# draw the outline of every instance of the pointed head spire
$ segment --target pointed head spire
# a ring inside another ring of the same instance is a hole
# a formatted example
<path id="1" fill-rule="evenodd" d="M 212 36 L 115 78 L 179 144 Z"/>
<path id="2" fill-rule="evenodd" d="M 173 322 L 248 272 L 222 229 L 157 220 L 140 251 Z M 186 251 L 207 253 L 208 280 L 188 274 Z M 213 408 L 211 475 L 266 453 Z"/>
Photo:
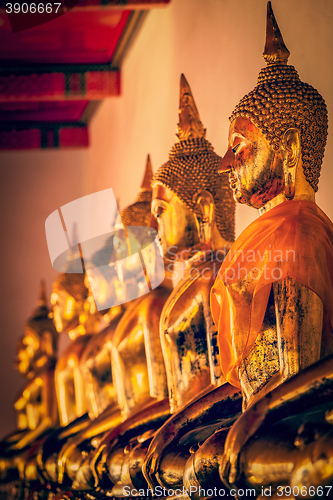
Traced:
<path id="1" fill-rule="evenodd" d="M 77 224 L 78 223 L 74 222 L 72 228 L 72 237 L 71 239 L 72 243 L 72 247 L 74 247 L 78 245 L 78 235 Z"/>
<path id="2" fill-rule="evenodd" d="M 148 153 L 147 157 L 144 175 L 139 192 L 136 198 L 135 202 L 133 206 L 138 202 L 146 202 L 151 203 L 152 195 L 152 186 L 151 186 L 153 175 L 152 165 L 151 163 L 150 156 Z M 132 225 L 128 223 L 124 225 Z M 124 209 L 126 211 L 128 207 Z M 135 226 L 135 223 L 131 224 Z"/>
<path id="3" fill-rule="evenodd" d="M 287 64 L 290 53 L 285 44 L 278 25 L 273 12 L 272 6 L 270 1 L 268 1 L 267 6 L 267 13 L 266 36 L 266 42 L 263 55 L 267 65 L 276 64 Z"/>
<path id="4" fill-rule="evenodd" d="M 52 320 L 49 315 L 49 309 L 47 303 L 46 288 L 44 279 L 41 281 L 39 297 L 36 308 L 27 320 L 24 328 L 32 330 L 42 339 L 46 333 L 49 343 L 48 341 L 49 351 L 44 344 L 41 344 L 37 354 L 44 353 L 50 358 L 54 357 L 57 349 L 58 333 Z"/>
<path id="5" fill-rule="evenodd" d="M 180 83 L 180 90 L 179 113 L 179 122 L 177 125 L 177 132 L 176 136 L 179 141 L 184 141 L 192 137 L 192 139 L 205 137 L 206 130 L 204 128 L 202 123 L 189 85 L 184 75 L 182 73 Z"/>
<path id="6" fill-rule="evenodd" d="M 53 289 L 54 291 L 59 288 L 63 288 L 67 292 L 77 301 L 83 301 L 87 298 L 88 290 L 84 283 L 85 275 L 85 264 L 79 242 L 79 238 L 76 221 L 74 222 L 72 228 L 72 237 L 69 243 L 70 247 L 66 255 L 66 262 L 62 269 L 62 271 L 53 284 Z"/>
<path id="7" fill-rule="evenodd" d="M 41 280 L 39 294 L 36 307 L 33 311 L 32 316 L 32 318 L 41 317 L 41 316 L 46 317 L 48 316 L 49 312 L 49 310 L 47 301 L 46 290 L 45 280 Z"/>
<path id="8" fill-rule="evenodd" d="M 79 243 L 79 238 L 77 226 L 77 222 L 74 222 L 72 228 L 72 235 L 69 243 L 70 247 L 67 253 L 66 258 L 67 262 L 63 268 L 63 273 L 77 273 L 81 274 L 84 279 L 85 266 L 80 244 Z"/>
<path id="9" fill-rule="evenodd" d="M 152 186 L 151 186 L 153 175 L 152 166 L 149 153 L 146 162 L 144 177 L 138 194 L 134 203 L 124 208 L 120 213 L 120 217 L 123 225 L 128 226 L 149 226 L 151 214 L 150 215 L 152 196 Z"/>
<path id="10" fill-rule="evenodd" d="M 151 163 L 150 156 L 149 154 L 147 155 L 146 166 L 144 176 L 141 186 L 141 190 L 148 191 L 146 190 L 150 191 L 152 190 L 151 186 L 151 182 L 153 177 L 152 165 Z"/>
<path id="11" fill-rule="evenodd" d="M 38 307 L 42 307 L 46 308 L 48 307 L 47 305 L 46 286 L 45 281 L 46 280 L 42 279 L 40 285 L 40 290 L 38 304 L 37 302 Z"/>

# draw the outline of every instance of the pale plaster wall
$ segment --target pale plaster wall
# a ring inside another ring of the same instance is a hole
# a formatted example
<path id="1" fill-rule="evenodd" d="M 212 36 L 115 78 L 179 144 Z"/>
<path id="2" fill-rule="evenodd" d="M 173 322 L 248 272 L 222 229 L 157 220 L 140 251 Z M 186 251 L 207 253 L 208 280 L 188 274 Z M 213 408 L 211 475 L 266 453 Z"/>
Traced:
<path id="1" fill-rule="evenodd" d="M 47 216 L 60 206 L 81 196 L 111 187 L 120 198 L 122 208 L 133 201 L 142 178 L 147 152 L 151 154 L 154 171 L 166 160 L 173 142 L 177 118 L 180 73 L 185 74 L 192 88 L 202 120 L 207 130 L 207 137 L 213 144 L 217 152 L 222 155 L 226 148 L 230 113 L 240 98 L 254 87 L 259 71 L 264 64 L 262 57 L 265 31 L 266 0 L 173 0 L 167 9 L 157 9 L 149 14 L 134 46 L 128 55 L 122 71 L 122 94 L 120 98 L 104 101 L 94 118 L 90 128 L 91 147 L 87 150 L 12 152 L 1 155 L 1 184 L 2 231 L 1 288 L 0 411 L 0 433 L 4 434 L 14 427 L 12 405 L 15 394 L 22 386 L 22 381 L 11 367 L 15 352 L 15 342 L 23 330 L 24 321 L 34 307 L 40 278 L 45 276 L 49 289 L 56 274 L 49 261 L 44 232 L 44 223 Z M 333 0 L 274 0 L 273 7 L 287 46 L 291 52 L 290 63 L 296 67 L 302 79 L 317 88 L 326 99 L 329 111 L 333 111 L 333 65 L 332 60 L 333 38 Z M 333 132 L 327 146 L 317 203 L 333 219 L 332 189 L 333 183 Z M 236 228 L 237 234 L 256 217 L 256 211 L 247 207 L 237 206 Z"/>

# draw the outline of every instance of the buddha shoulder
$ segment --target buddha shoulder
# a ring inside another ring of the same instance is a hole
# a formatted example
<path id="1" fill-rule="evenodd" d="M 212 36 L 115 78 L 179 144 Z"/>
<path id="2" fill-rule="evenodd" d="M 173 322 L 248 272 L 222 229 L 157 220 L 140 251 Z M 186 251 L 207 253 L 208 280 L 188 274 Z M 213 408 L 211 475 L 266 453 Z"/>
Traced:
<path id="1" fill-rule="evenodd" d="M 91 335 L 83 335 L 85 336 L 80 336 L 73 340 L 70 344 L 65 350 L 59 358 L 56 364 L 56 371 L 59 372 L 66 369 L 73 364 L 78 365 L 81 359 L 82 354 L 85 347 L 88 341 L 91 337 Z M 72 361 L 69 363 L 70 359 Z"/>
<path id="2" fill-rule="evenodd" d="M 184 311 L 198 307 L 199 304 L 203 305 L 206 304 L 209 308 L 210 292 L 214 282 L 220 266 L 219 262 L 213 259 L 207 257 L 205 261 L 193 267 L 188 271 L 187 276 L 180 280 L 180 281 L 170 295 L 165 305 L 163 312 L 163 323 L 173 323 L 173 316 L 175 320 L 181 316 L 179 315 L 184 315 Z"/>

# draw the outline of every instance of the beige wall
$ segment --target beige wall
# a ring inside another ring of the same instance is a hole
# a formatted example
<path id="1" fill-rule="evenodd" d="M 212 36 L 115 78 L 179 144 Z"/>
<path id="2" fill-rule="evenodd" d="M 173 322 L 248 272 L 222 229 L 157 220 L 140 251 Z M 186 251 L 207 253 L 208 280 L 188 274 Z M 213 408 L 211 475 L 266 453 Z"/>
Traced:
<path id="1" fill-rule="evenodd" d="M 266 0 L 173 0 L 169 8 L 156 10 L 150 13 L 136 42 L 125 62 L 122 74 L 122 98 L 106 100 L 100 107 L 90 127 L 91 146 L 88 150 L 21 152 L 1 154 L 2 255 L 1 266 L 1 347 L 0 352 L 1 394 L 0 431 L 2 435 L 13 427 L 13 415 L 11 407 L 15 393 L 23 383 L 11 368 L 15 352 L 15 340 L 21 334 L 25 320 L 34 306 L 40 277 L 46 277 L 49 289 L 56 273 L 52 270 L 47 251 L 44 232 L 44 220 L 56 208 L 83 195 L 111 187 L 120 198 L 122 207 L 133 201 L 142 178 L 147 152 L 151 154 L 154 171 L 167 159 L 169 150 L 173 144 L 176 124 L 180 73 L 184 72 L 192 88 L 202 120 L 207 130 L 207 136 L 219 154 L 223 154 L 227 145 L 228 116 L 241 97 L 254 87 L 260 69 L 264 64 L 262 57 L 264 43 L 266 8 Z M 273 7 L 287 46 L 291 52 L 290 63 L 295 65 L 301 78 L 316 87 L 326 99 L 329 111 L 333 111 L 333 4 L 332 0 L 274 0 Z M 333 183 L 333 132 L 328 142 L 317 201 L 323 210 L 333 219 L 332 189 Z M 236 224 L 237 234 L 257 216 L 252 208 L 238 206 Z"/>

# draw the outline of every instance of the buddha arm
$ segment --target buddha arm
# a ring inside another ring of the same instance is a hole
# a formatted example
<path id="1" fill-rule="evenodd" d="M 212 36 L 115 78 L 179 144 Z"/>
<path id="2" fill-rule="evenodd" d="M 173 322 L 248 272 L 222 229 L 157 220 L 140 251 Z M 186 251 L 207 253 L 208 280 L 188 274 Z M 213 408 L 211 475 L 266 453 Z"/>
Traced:
<path id="1" fill-rule="evenodd" d="M 322 329 L 323 321 L 323 304 L 320 298 L 312 291 L 294 279 L 289 277 L 273 284 L 274 292 L 280 362 L 280 369 L 283 382 L 284 381 L 320 359 Z"/>
<path id="2" fill-rule="evenodd" d="M 233 427 L 230 432 L 225 446 L 226 452 L 224 460 L 225 466 L 224 478 L 230 477 L 230 483 L 234 482 L 238 474 L 238 456 L 245 445 L 254 434 L 275 405 L 282 405 L 283 400 L 280 396 L 286 381 L 314 363 L 320 359 L 322 327 L 323 321 L 323 305 L 321 300 L 316 294 L 293 278 L 289 277 L 273 284 L 277 333 L 278 338 L 279 360 L 280 369 L 256 395 L 251 401 L 251 405 Z M 302 380 L 299 375 L 296 379 L 295 383 Z M 296 393 L 291 393 L 288 398 L 294 397 Z M 270 392 L 275 389 L 273 396 Z M 272 398 L 270 402 L 268 398 Z"/>
<path id="3" fill-rule="evenodd" d="M 279 372 L 272 376 L 266 385 L 251 399 L 251 404 L 255 403 L 279 385 L 291 377 L 320 359 L 322 330 L 323 322 L 323 304 L 321 300 L 314 292 L 291 277 L 287 277 L 286 279 L 273 283 L 276 323 L 278 341 L 279 357 L 279 364 L 280 368 Z"/>
<path id="4" fill-rule="evenodd" d="M 157 433 L 149 447 L 144 463 L 143 470 L 146 479 L 149 485 L 153 488 L 159 484 L 154 476 L 158 471 L 158 467 L 167 450 L 177 443 L 180 437 L 193 428 L 221 419 L 228 419 L 235 416 L 241 409 L 241 395 L 240 390 L 228 384 L 224 384 L 198 399 L 173 415 L 161 428 Z"/>
<path id="5" fill-rule="evenodd" d="M 12 445 L 11 449 L 21 449 L 32 443 L 43 434 L 43 432 L 57 424 L 57 410 L 54 386 L 54 372 L 52 371 L 47 372 L 47 373 L 37 376 L 33 382 L 29 386 L 29 394 L 26 396 L 27 404 L 31 404 L 32 394 L 35 393 L 40 393 L 42 403 L 41 418 L 36 428 L 25 433 L 24 435 L 16 444 Z"/>

